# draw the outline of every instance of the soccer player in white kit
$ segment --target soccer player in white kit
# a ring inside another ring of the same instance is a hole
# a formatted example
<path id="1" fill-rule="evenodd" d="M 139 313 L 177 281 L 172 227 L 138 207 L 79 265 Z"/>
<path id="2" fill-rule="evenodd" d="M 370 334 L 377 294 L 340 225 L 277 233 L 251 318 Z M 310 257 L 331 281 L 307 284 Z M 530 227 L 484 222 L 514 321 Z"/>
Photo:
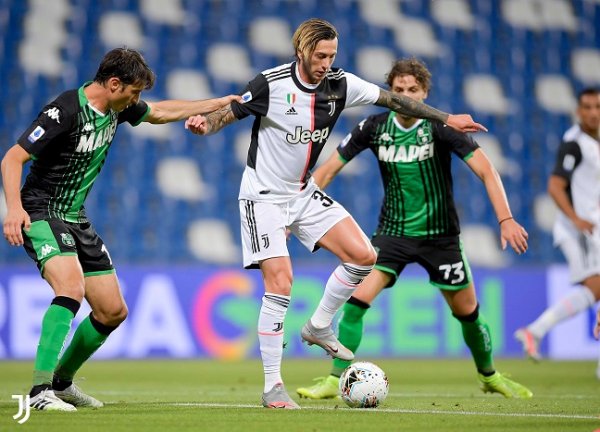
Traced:
<path id="1" fill-rule="evenodd" d="M 594 305 L 600 298 L 600 93 L 598 89 L 589 88 L 579 92 L 577 113 L 579 122 L 566 131 L 557 155 L 556 163 L 548 184 L 548 191 L 560 210 L 553 229 L 554 243 L 561 248 L 569 266 L 571 281 L 579 286 L 559 301 L 546 309 L 534 322 L 516 331 L 515 336 L 522 344 L 526 355 L 536 361 L 540 359 L 539 344 L 546 333 L 558 323 L 579 313 Z M 600 365 L 597 374 L 600 379 Z M 594 330 L 598 333 L 600 325 Z"/>
<path id="2" fill-rule="evenodd" d="M 283 346 L 283 323 L 290 300 L 292 281 L 292 267 L 286 243 L 286 228 L 313 252 L 321 247 L 335 254 L 341 262 L 327 281 L 324 294 L 317 309 L 300 332 L 305 343 L 318 345 L 334 358 L 352 360 L 355 355 L 338 341 L 331 327 L 333 316 L 348 299 L 358 284 L 369 274 L 376 260 L 376 254 L 365 234 L 344 208 L 318 188 L 311 176 L 311 171 L 343 108 L 374 104 L 416 117 L 440 120 L 449 126 L 464 132 L 486 130 L 468 115 L 450 115 L 404 96 L 395 95 L 340 69 L 332 67 L 338 48 L 338 33 L 334 26 L 322 19 L 309 19 L 300 25 L 292 37 L 296 61 L 261 72 L 249 83 L 242 94 L 243 103 L 233 103 L 210 115 L 190 117 L 185 126 L 194 133 L 202 135 L 216 132 L 228 124 L 251 115 L 255 117 L 246 166 L 242 179 L 239 196 L 244 267 L 261 269 L 265 287 L 258 323 L 258 334 L 265 379 L 262 403 L 264 407 L 295 409 L 300 408 L 286 393 L 280 371 Z"/>

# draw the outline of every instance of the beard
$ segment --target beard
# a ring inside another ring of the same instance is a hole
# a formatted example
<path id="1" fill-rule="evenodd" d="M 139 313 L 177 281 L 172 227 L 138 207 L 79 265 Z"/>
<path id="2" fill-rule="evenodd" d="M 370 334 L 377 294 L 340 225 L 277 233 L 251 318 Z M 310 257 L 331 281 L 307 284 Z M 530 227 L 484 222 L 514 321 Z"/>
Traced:
<path id="1" fill-rule="evenodd" d="M 304 76 L 308 78 L 307 82 L 310 84 L 315 84 L 319 83 L 322 79 L 323 78 L 319 78 L 311 71 L 310 67 L 310 63 L 303 55 L 299 60 L 299 67 Z"/>

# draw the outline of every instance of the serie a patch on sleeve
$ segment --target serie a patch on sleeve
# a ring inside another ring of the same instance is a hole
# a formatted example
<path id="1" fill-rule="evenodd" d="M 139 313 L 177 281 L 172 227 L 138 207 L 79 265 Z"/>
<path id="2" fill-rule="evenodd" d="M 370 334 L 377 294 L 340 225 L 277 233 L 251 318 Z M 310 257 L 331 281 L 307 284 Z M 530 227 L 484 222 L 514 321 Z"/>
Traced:
<path id="1" fill-rule="evenodd" d="M 28 141 L 31 143 L 35 142 L 41 137 L 45 134 L 45 129 L 40 126 L 37 126 L 31 133 L 28 137 Z"/>
<path id="2" fill-rule="evenodd" d="M 248 91 L 241 96 L 242 100 L 242 103 L 246 103 L 251 101 L 253 97 L 251 92 L 249 91 Z"/>

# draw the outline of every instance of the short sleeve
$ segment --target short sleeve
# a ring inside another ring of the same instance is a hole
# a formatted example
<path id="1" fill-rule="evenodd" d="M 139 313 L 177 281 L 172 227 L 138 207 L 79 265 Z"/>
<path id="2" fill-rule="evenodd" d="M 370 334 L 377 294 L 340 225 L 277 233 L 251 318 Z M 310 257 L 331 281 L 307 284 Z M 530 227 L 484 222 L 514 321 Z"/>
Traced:
<path id="1" fill-rule="evenodd" d="M 243 103 L 239 103 L 235 101 L 231 103 L 232 111 L 235 117 L 239 120 L 248 116 L 266 116 L 269 106 L 269 87 L 266 77 L 261 73 L 248 83 L 241 95 L 242 97 Z"/>
<path id="2" fill-rule="evenodd" d="M 130 106 L 121 112 L 118 117 L 118 123 L 127 122 L 134 126 L 136 126 L 141 123 L 150 111 L 149 105 L 144 101 L 140 100 L 137 104 Z"/>
<path id="3" fill-rule="evenodd" d="M 56 100 L 44 107 L 37 117 L 18 139 L 17 143 L 22 147 L 30 154 L 34 156 L 38 154 L 54 139 L 58 136 L 69 131 L 72 122 L 72 118 L 67 107 Z"/>
<path id="4" fill-rule="evenodd" d="M 364 150 L 369 147 L 371 142 L 374 128 L 372 126 L 373 122 L 371 117 L 363 120 L 356 126 L 353 129 L 343 140 L 337 148 L 338 152 L 344 161 L 348 162 Z"/>
<path id="5" fill-rule="evenodd" d="M 562 142 L 558 150 L 558 151 L 554 168 L 551 174 L 564 178 L 570 183 L 574 170 L 582 162 L 582 156 L 581 149 L 578 143 L 573 141 Z"/>
<path id="6" fill-rule="evenodd" d="M 480 147 L 478 143 L 469 135 L 465 133 L 457 131 L 441 122 L 434 121 L 436 122 L 432 122 L 434 130 L 434 139 L 444 145 L 448 146 L 450 151 L 454 153 L 463 160 L 465 160 L 472 155 L 474 151 Z"/>
<path id="7" fill-rule="evenodd" d="M 368 105 L 375 104 L 379 98 L 380 92 L 379 86 L 364 80 L 353 74 L 344 71 L 347 83 L 347 97 L 345 107 L 347 108 L 355 106 Z"/>

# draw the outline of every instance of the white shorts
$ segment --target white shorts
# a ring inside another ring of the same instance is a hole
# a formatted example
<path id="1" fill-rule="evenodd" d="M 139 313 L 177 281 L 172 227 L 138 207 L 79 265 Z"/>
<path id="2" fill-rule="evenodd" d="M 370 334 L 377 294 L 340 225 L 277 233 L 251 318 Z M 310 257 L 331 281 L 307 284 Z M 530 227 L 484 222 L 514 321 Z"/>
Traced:
<path id="1" fill-rule="evenodd" d="M 290 256 L 287 248 L 286 227 L 294 234 L 306 248 L 313 252 L 318 249 L 315 244 L 337 223 L 350 215 L 341 205 L 328 196 L 314 185 L 309 184 L 307 188 L 289 202 L 280 204 L 274 203 L 252 201 L 243 199 L 239 201 L 241 225 L 241 233 L 243 256 L 243 264 L 245 268 L 258 268 L 258 263 L 269 258 L 284 256 Z"/>
<path id="2" fill-rule="evenodd" d="M 567 238 L 563 238 L 559 245 L 567 261 L 570 271 L 571 283 L 578 284 L 587 278 L 594 275 L 600 275 L 600 236 L 595 229 L 593 235 L 587 235 L 581 234 L 577 236 L 571 236 Z"/>

